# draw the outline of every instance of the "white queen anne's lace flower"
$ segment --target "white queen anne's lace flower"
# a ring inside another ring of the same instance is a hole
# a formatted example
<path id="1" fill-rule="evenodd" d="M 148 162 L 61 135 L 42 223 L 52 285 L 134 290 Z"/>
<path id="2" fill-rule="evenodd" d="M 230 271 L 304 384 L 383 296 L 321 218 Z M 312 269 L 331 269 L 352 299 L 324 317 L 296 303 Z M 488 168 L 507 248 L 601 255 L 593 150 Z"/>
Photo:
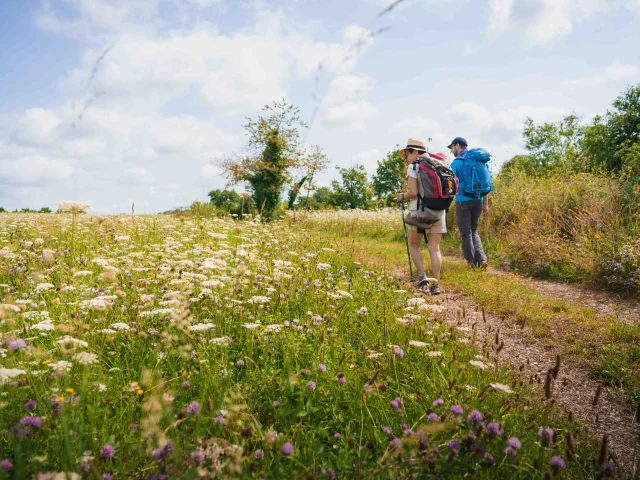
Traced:
<path id="1" fill-rule="evenodd" d="M 506 385 L 498 383 L 491 383 L 490 386 L 496 390 L 498 390 L 508 394 L 511 393 L 512 393 L 512 391 L 508 385 Z"/>
<path id="2" fill-rule="evenodd" d="M 480 361 L 475 360 L 471 360 L 469 363 L 472 365 L 481 369 L 484 370 L 487 368 L 487 365 Z"/>
<path id="3" fill-rule="evenodd" d="M 73 201 L 62 201 L 54 204 L 62 212 L 78 214 L 81 213 L 85 213 L 92 208 L 89 204 L 83 202 Z"/>
<path id="4" fill-rule="evenodd" d="M 21 375 L 27 374 L 25 370 L 10 368 L 4 368 L 0 367 L 0 385 L 3 385 L 6 381 Z"/>
<path id="5" fill-rule="evenodd" d="M 131 328 L 128 324 L 122 322 L 118 322 L 110 325 L 110 329 L 111 328 L 115 330 L 123 330 L 127 331 L 132 329 Z"/>
<path id="6" fill-rule="evenodd" d="M 89 344 L 85 341 L 69 336 L 65 336 L 58 340 L 57 339 L 57 343 L 62 346 L 68 345 L 70 344 L 76 347 L 78 346 L 87 348 Z"/>
<path id="7" fill-rule="evenodd" d="M 193 331 L 204 331 L 209 330 L 215 328 L 215 325 L 212 323 L 197 323 L 199 324 L 192 325 L 188 327 L 188 330 Z"/>
<path id="8" fill-rule="evenodd" d="M 81 352 L 74 355 L 73 358 L 75 360 L 82 364 L 88 365 L 92 364 L 96 364 L 99 363 L 97 355 L 93 353 L 87 352 Z"/>

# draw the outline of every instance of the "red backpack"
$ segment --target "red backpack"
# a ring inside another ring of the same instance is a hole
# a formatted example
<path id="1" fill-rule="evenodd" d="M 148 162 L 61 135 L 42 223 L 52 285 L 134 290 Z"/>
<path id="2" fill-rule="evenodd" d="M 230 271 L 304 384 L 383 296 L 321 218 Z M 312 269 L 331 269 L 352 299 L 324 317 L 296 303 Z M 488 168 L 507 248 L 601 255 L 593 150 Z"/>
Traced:
<path id="1" fill-rule="evenodd" d="M 449 167 L 444 153 L 434 153 L 426 152 L 417 159 L 419 160 L 413 163 L 413 169 L 417 172 L 418 188 L 418 197 L 417 210 L 422 212 L 426 208 L 433 210 L 447 210 L 452 202 L 455 195 L 458 195 L 458 179 Z"/>

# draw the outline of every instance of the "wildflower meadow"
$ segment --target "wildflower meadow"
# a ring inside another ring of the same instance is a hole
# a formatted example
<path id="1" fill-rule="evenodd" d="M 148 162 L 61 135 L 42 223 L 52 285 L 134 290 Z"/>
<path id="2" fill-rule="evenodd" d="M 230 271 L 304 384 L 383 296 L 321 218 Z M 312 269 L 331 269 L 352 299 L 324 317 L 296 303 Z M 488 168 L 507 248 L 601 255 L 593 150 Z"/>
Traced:
<path id="1" fill-rule="evenodd" d="M 56 215 L 4 214 L 0 220 L 0 479 L 313 478 L 598 478 L 616 476 L 615 467 L 599 454 L 583 429 L 532 386 L 499 362 L 500 345 L 477 338 L 473 322 L 482 320 L 481 313 L 452 310 L 444 301 L 413 290 L 405 279 L 357 262 L 326 238 L 291 223 L 155 216 L 92 216 L 71 210 Z"/>

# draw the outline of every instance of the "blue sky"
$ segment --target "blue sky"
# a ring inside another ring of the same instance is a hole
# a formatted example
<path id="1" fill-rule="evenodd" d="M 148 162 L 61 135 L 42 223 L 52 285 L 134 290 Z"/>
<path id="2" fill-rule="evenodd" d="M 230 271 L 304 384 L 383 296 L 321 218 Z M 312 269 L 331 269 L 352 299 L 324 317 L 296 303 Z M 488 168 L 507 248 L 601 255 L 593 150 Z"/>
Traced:
<path id="1" fill-rule="evenodd" d="M 9 208 L 53 206 L 55 202 L 74 199 L 91 203 L 93 213 L 130 212 L 132 200 L 140 213 L 159 212 L 203 198 L 208 191 L 226 183 L 210 160 L 242 150 L 246 142 L 243 120 L 258 113 L 262 105 L 283 97 L 301 108 L 303 118 L 310 118 L 315 95 L 324 99 L 311 129 L 302 135 L 309 145 L 320 144 L 332 163 L 318 182 L 326 185 L 336 176 L 335 167 L 361 163 L 372 174 L 378 159 L 409 137 L 432 140 L 430 150 L 443 152 L 450 139 L 460 135 L 494 153 L 494 168 L 522 150 L 522 123 L 528 115 L 538 121 L 555 121 L 574 111 L 586 119 L 603 112 L 626 86 L 640 83 L 640 0 L 405 0 L 385 16 L 377 16 L 392 0 L 292 0 L 286 1 L 172 0 L 5 0 L 0 3 L 0 183 L 0 207 Z M 373 38 L 368 32 L 389 28 Z M 317 84 L 315 80 L 320 63 L 323 67 Z"/>

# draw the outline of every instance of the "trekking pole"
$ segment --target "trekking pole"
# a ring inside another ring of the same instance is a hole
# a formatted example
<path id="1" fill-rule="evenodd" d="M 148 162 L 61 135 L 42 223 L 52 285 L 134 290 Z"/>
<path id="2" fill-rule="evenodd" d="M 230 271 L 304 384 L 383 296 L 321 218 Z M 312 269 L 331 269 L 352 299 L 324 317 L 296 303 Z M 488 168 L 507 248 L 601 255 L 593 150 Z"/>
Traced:
<path id="1" fill-rule="evenodd" d="M 407 252 L 409 266 L 410 272 L 410 278 L 411 282 L 413 282 L 413 278 L 412 267 L 409 249 L 408 240 L 407 229 L 404 217 L 404 202 L 399 202 L 401 207 L 401 213 L 403 225 L 403 228 L 405 240 Z"/>

